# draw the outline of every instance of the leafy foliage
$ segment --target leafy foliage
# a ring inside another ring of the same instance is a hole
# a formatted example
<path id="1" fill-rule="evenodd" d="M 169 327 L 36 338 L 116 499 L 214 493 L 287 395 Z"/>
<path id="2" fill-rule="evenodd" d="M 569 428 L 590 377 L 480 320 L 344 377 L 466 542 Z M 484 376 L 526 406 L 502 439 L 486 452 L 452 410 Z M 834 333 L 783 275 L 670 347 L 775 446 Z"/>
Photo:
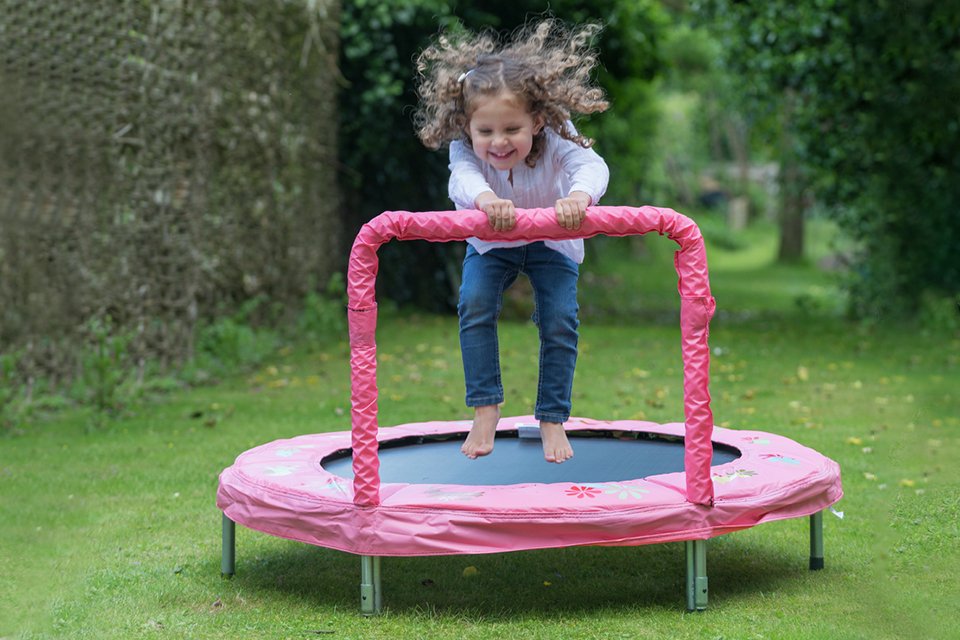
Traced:
<path id="1" fill-rule="evenodd" d="M 100 412 L 115 412 L 120 406 L 118 392 L 125 376 L 124 363 L 126 356 L 128 337 L 120 334 L 114 329 L 112 319 L 108 316 L 104 318 L 94 318 L 88 324 L 87 330 L 91 337 L 92 348 L 87 351 L 82 359 L 86 386 L 90 389 L 93 406 Z"/>
<path id="2" fill-rule="evenodd" d="M 708 0 L 697 4 L 721 33 L 726 62 L 745 80 L 744 89 L 759 106 L 788 91 L 798 96 L 795 123 L 799 136 L 797 151 L 814 177 L 818 195 L 834 209 L 834 215 L 859 242 L 850 288 L 855 312 L 860 316 L 910 314 L 926 289 L 956 296 L 960 289 L 960 266 L 955 249 L 960 243 L 960 183 L 954 178 L 960 171 L 960 54 L 960 16 L 955 3 L 920 0 L 909 2 L 834 1 L 745 3 L 728 0 Z"/>

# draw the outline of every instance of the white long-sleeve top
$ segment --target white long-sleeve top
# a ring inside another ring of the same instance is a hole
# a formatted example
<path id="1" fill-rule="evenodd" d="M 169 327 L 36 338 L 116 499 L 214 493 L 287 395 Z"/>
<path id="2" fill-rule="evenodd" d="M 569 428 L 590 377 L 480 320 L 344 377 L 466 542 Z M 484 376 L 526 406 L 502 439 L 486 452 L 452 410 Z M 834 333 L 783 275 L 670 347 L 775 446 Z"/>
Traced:
<path id="1" fill-rule="evenodd" d="M 609 179 L 609 170 L 603 159 L 595 152 L 563 138 L 552 129 L 547 127 L 545 148 L 534 169 L 521 162 L 513 168 L 513 179 L 511 184 L 509 171 L 500 171 L 482 161 L 461 141 L 452 141 L 449 152 L 450 164 L 449 196 L 458 210 L 476 210 L 476 197 L 484 192 L 492 190 L 498 197 L 511 200 L 517 208 L 540 208 L 553 207 L 558 199 L 565 197 L 573 191 L 582 191 L 590 196 L 592 204 L 596 204 L 605 192 Z M 546 246 L 556 250 L 578 263 L 582 263 L 584 258 L 584 244 L 582 239 L 545 242 Z M 468 242 L 481 254 L 491 249 L 525 245 L 526 241 L 486 241 L 469 237 Z M 567 126 L 573 131 L 573 124 L 568 122 Z"/>

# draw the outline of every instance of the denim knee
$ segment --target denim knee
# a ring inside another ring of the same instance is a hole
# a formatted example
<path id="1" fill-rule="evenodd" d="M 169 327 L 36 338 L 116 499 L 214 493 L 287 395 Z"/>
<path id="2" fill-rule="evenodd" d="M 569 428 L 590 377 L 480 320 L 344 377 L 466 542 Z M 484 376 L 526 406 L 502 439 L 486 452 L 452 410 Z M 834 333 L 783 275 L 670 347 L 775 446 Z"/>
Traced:
<path id="1" fill-rule="evenodd" d="M 462 286 L 460 292 L 460 298 L 458 304 L 458 313 L 461 327 L 490 323 L 495 323 L 498 315 L 498 296 L 496 292 L 484 291 L 479 287 L 472 287 Z"/>
<path id="2" fill-rule="evenodd" d="M 541 339 L 545 341 L 560 341 L 565 342 L 572 339 L 575 344 L 578 336 L 579 321 L 578 316 L 579 307 L 574 299 L 573 304 L 562 305 L 548 309 L 544 309 L 542 313 L 539 309 L 535 311 L 532 318 L 535 325 L 539 328 Z"/>

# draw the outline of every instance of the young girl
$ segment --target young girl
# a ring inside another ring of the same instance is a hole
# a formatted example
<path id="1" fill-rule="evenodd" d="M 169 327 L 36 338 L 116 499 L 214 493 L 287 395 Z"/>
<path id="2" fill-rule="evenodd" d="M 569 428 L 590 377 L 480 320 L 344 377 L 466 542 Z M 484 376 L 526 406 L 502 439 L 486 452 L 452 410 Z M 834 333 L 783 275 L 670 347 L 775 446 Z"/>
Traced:
<path id="1" fill-rule="evenodd" d="M 421 104 L 417 114 L 418 135 L 427 147 L 435 149 L 449 143 L 450 169 L 449 193 L 458 210 L 483 210 L 494 230 L 510 230 L 516 224 L 516 208 L 555 208 L 558 224 L 567 229 L 579 229 L 589 205 L 596 204 L 605 191 L 610 173 L 601 157 L 591 149 L 592 141 L 579 134 L 570 121 L 571 114 L 600 112 L 608 108 L 602 92 L 589 78 L 597 60 L 589 43 L 600 28 L 590 24 L 568 29 L 553 20 L 545 20 L 517 32 L 505 43 L 490 34 L 442 36 L 416 60 Z M 584 256 L 583 240 L 490 242 L 470 238 L 464 262 L 459 304 L 460 338 L 466 386 L 466 404 L 475 410 L 472 428 L 461 450 L 470 459 L 491 453 L 504 395 L 500 373 L 497 328 L 503 293 L 522 272 L 531 280 L 535 300 L 534 321 L 540 333 L 539 376 L 535 418 L 539 421 L 545 460 L 560 464 L 574 455 L 562 424 L 569 418 L 578 339 L 577 269 Z"/>

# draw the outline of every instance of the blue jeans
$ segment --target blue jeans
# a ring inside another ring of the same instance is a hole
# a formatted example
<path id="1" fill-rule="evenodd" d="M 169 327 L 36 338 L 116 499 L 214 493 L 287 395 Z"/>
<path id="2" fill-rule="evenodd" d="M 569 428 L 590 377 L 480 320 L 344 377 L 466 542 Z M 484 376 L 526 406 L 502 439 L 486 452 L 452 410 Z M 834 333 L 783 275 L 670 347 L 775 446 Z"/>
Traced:
<path id="1" fill-rule="evenodd" d="M 535 418 L 539 421 L 562 423 L 570 417 L 573 376 L 577 357 L 578 325 L 577 283 L 579 275 L 578 264 L 540 241 L 519 247 L 493 249 L 481 255 L 469 244 L 464 259 L 458 311 L 460 322 L 460 340 L 466 387 L 466 405 L 472 407 L 500 404 L 504 399 L 498 347 L 497 323 L 502 307 L 503 292 L 512 285 L 521 272 L 530 278 L 534 293 L 535 310 L 533 320 L 539 330 L 540 342 L 539 373 Z"/>

